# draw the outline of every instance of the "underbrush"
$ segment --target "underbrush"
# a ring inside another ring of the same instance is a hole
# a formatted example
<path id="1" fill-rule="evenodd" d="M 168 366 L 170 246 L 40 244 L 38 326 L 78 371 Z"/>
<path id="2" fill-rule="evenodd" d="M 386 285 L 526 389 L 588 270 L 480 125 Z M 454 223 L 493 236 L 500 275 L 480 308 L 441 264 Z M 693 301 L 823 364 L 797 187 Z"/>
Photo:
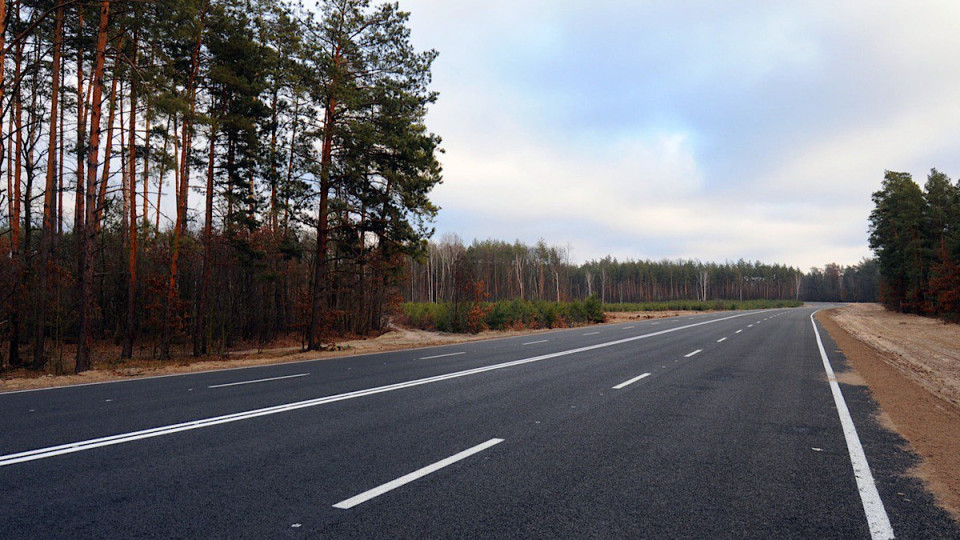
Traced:
<path id="1" fill-rule="evenodd" d="M 437 330 L 446 332 L 473 333 L 489 329 L 495 330 L 516 329 L 557 328 L 575 325 L 604 322 L 605 318 L 603 306 L 595 297 L 581 301 L 563 302 L 529 301 L 516 299 L 493 302 L 465 302 L 457 304 L 451 303 L 405 303 L 400 306 L 401 321 L 409 326 L 427 330 Z"/>
<path id="2" fill-rule="evenodd" d="M 698 301 L 678 300 L 676 301 L 632 303 L 612 303 L 603 304 L 604 311 L 611 312 L 664 311 L 726 311 L 800 307 L 804 302 L 795 300 L 750 300 L 746 301 L 726 300 Z"/>

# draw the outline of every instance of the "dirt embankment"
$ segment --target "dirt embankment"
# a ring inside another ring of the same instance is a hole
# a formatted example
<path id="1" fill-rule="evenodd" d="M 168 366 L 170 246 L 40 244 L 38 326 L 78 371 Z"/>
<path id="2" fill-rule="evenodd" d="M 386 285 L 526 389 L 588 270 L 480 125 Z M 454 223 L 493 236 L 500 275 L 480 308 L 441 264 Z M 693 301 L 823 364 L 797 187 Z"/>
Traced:
<path id="1" fill-rule="evenodd" d="M 923 460 L 914 473 L 922 479 L 944 508 L 960 520 L 960 397 L 960 326 L 945 324 L 935 319 L 892 313 L 875 304 L 860 304 L 823 312 L 817 316 L 880 404 L 884 416 L 882 420 L 906 439 Z M 847 380 L 851 384 L 857 384 L 856 380 Z"/>

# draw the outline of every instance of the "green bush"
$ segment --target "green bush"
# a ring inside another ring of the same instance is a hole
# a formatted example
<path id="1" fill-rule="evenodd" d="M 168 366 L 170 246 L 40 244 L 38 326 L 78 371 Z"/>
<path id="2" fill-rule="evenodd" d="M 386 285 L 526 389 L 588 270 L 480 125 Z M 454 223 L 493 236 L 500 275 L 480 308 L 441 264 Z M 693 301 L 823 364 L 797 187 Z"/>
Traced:
<path id="1" fill-rule="evenodd" d="M 804 302 L 793 300 L 751 300 L 747 301 L 725 300 L 700 301 L 682 300 L 675 301 L 634 303 L 612 304 L 603 304 L 603 310 L 610 312 L 659 311 L 705 311 L 709 310 L 720 311 L 726 311 L 764 309 L 800 307 Z"/>
<path id="2" fill-rule="evenodd" d="M 743 302 L 724 300 L 717 300 L 705 302 L 680 301 L 621 304 L 603 304 L 593 296 L 585 300 L 565 302 L 531 301 L 516 299 L 493 302 L 461 303 L 457 311 L 451 303 L 438 304 L 430 303 L 405 303 L 401 305 L 401 318 L 406 325 L 422 329 L 461 333 L 469 332 L 474 333 L 486 328 L 497 330 L 529 328 L 551 328 L 604 322 L 606 318 L 605 312 L 632 311 L 659 311 L 682 310 L 692 311 L 765 309 L 801 306 L 802 302 L 786 300 L 756 300 Z"/>

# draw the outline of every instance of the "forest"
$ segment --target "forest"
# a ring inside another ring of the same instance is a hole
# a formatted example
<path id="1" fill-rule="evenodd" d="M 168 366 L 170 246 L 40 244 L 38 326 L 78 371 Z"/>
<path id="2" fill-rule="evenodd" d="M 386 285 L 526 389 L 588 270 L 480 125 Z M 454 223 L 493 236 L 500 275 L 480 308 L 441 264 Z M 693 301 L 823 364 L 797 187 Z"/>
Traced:
<path id="1" fill-rule="evenodd" d="M 889 309 L 909 313 L 937 316 L 960 323 L 960 182 L 954 184 L 944 173 L 932 168 L 923 189 L 914 181 L 909 173 L 886 171 L 881 188 L 871 196 L 875 206 L 870 216 L 870 245 L 876 253 L 881 279 L 879 286 L 880 301 Z"/>
<path id="2" fill-rule="evenodd" d="M 510 313 L 530 313 L 530 302 L 555 302 L 545 312 L 573 322 L 593 322 L 611 305 L 665 301 L 839 300 L 868 301 L 876 299 L 877 264 L 871 260 L 846 269 L 833 264 L 808 271 L 756 262 L 644 261 L 605 259 L 574 264 L 568 248 L 484 239 L 467 246 L 454 235 L 431 241 L 437 208 L 428 196 L 441 179 L 441 139 L 426 128 L 425 116 L 438 95 L 429 88 L 436 50 L 417 51 L 410 43 L 409 15 L 396 4 L 357 0 L 323 0 L 316 9 L 270 0 L 0 1 L 0 368 L 57 372 L 90 370 L 92 360 L 216 356 L 241 343 L 260 347 L 286 339 L 315 350 L 342 336 L 381 333 L 405 306 L 511 302 Z M 505 318 L 495 305 L 485 312 L 492 323 L 458 325 L 459 330 L 501 325 Z"/>
<path id="3" fill-rule="evenodd" d="M 295 332 L 309 349 L 318 348 L 334 334 L 379 328 L 391 289 L 402 276 L 405 257 L 422 250 L 435 208 L 426 195 L 441 179 L 439 138 L 427 130 L 422 119 L 437 96 L 428 88 L 435 51 L 416 51 L 411 44 L 407 15 L 395 4 L 374 4 L 367 0 L 325 0 L 314 10 L 271 0 L 46 1 L 0 0 L 0 89 L 2 158 L 0 162 L 0 248 L 4 255 L 0 278 L 0 366 L 89 370 L 94 343 L 117 345 L 120 357 L 214 354 L 237 340 L 264 342 Z"/>

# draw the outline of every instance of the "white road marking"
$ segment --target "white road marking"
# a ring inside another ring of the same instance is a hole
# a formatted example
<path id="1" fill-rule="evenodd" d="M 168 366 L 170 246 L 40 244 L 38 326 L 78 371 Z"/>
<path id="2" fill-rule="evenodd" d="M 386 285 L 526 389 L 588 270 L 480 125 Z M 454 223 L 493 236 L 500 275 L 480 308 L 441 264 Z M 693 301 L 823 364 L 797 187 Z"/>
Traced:
<path id="1" fill-rule="evenodd" d="M 333 507 L 346 510 L 425 476 L 480 452 L 504 441 L 504 439 L 495 438 L 473 447 L 396 479 L 333 505 Z"/>
<path id="2" fill-rule="evenodd" d="M 720 343 L 728 339 L 726 338 L 728 337 L 724 337 L 719 339 L 718 338 L 717 343 Z"/>
<path id="3" fill-rule="evenodd" d="M 254 380 L 244 381 L 208 386 L 209 389 L 227 387 L 233 386 L 250 384 L 264 382 L 308 376 L 310 373 L 302 373 L 293 375 L 268 378 Z"/>
<path id="4" fill-rule="evenodd" d="M 884 506 L 880 498 L 860 440 L 823 345 L 822 340 L 813 317 L 816 311 L 810 316 L 819 350 L 840 419 L 859 492 L 868 523 L 872 540 L 894 539 L 894 533 Z"/>
<path id="5" fill-rule="evenodd" d="M 105 446 L 121 444 L 128 442 L 270 415 L 398 390 L 507 368 L 614 346 L 728 320 L 749 315 L 745 313 L 666 329 L 654 332 L 557 352 L 481 367 L 424 378 L 307 400 L 225 415 L 147 429 L 4 455 L 0 455 L 0 467 L 82 451 Z"/>
<path id="6" fill-rule="evenodd" d="M 466 352 L 462 351 L 461 352 L 457 352 L 437 355 L 418 358 L 421 360 L 441 358 L 446 357 L 466 354 Z"/>
<path id="7" fill-rule="evenodd" d="M 634 326 L 625 326 L 627 327 L 623 327 L 623 329 L 632 329 L 636 327 Z"/>
<path id="8" fill-rule="evenodd" d="M 651 325 L 658 325 L 661 323 L 659 322 L 652 322 Z"/>
<path id="9" fill-rule="evenodd" d="M 629 385 L 647 377 L 651 375 L 651 373 L 645 373 L 643 374 L 628 380 L 613 387 L 613 389 L 621 389 Z"/>
<path id="10" fill-rule="evenodd" d="M 736 331 L 735 334 L 738 334 L 742 332 L 744 330 L 740 329 Z"/>
<path id="11" fill-rule="evenodd" d="M 685 355 L 685 358 L 689 358 L 703 351 L 701 350 L 703 349 L 698 349 L 694 351 Z"/>
<path id="12" fill-rule="evenodd" d="M 750 324 L 746 327 L 751 328 L 755 325 L 751 324 Z"/>
<path id="13" fill-rule="evenodd" d="M 586 336 L 587 336 L 599 334 L 601 332 L 588 332 L 590 333 L 585 333 L 581 335 Z"/>
<path id="14" fill-rule="evenodd" d="M 523 343 L 521 344 L 524 345 L 529 345 L 542 343 L 550 341 L 545 339 L 546 340 L 541 340 Z"/>

